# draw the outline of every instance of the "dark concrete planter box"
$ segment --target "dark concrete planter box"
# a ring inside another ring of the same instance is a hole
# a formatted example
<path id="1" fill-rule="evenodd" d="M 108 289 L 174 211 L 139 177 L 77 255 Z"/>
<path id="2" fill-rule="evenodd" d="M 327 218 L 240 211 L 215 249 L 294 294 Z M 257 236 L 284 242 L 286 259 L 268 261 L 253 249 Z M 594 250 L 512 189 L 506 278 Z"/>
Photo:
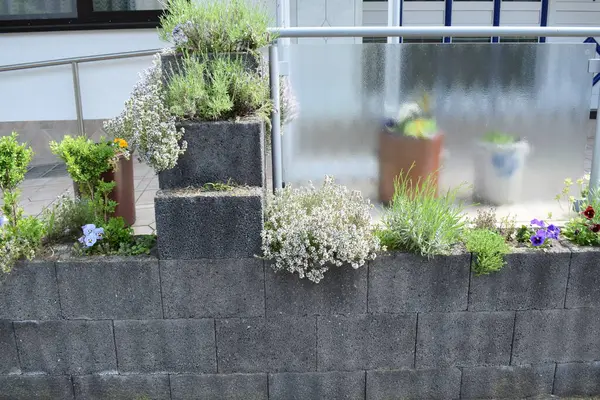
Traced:
<path id="1" fill-rule="evenodd" d="M 197 122 L 190 121 L 182 122 L 177 125 L 185 129 L 184 137 L 188 146 L 186 152 L 179 158 L 176 166 L 172 169 L 158 173 L 160 189 L 183 189 L 191 187 L 198 188 L 207 183 L 226 182 L 230 179 L 234 184 L 264 187 L 265 174 L 264 167 L 264 122 L 257 120 L 251 119 L 240 121 Z"/>
<path id="2" fill-rule="evenodd" d="M 221 258 L 207 250 L 208 235 L 227 237 L 214 229 L 226 223 L 253 238 L 259 234 L 232 217 L 217 220 L 203 201 L 228 201 L 236 195 L 211 193 L 179 198 L 157 196 L 163 208 L 181 210 L 182 215 L 169 214 L 173 243 L 182 242 L 168 260 L 145 257 L 112 257 L 62 258 L 21 263 L 0 281 L 0 399 L 134 399 L 138 398 L 175 399 L 197 398 L 218 399 L 492 399 L 543 398 L 552 394 L 568 397 L 600 395 L 600 307 L 589 293 L 598 275 L 592 265 L 600 249 L 580 249 L 557 246 L 547 251 L 517 249 L 507 257 L 508 264 L 501 272 L 481 277 L 470 273 L 471 254 L 461 252 L 428 260 L 402 253 L 384 255 L 355 271 L 349 266 L 332 268 L 318 285 L 284 273 L 274 274 L 269 263 L 245 254 Z M 194 231 L 176 236 L 186 230 L 185 217 L 193 221 Z M 192 254 L 190 248 L 204 249 L 205 258 Z M 240 232 L 230 242 L 245 243 Z M 243 215 L 243 205 L 235 207 Z"/>
<path id="3" fill-rule="evenodd" d="M 155 198 L 156 227 L 158 232 L 158 249 L 161 259 L 179 259 L 188 260 L 212 258 L 248 258 L 259 254 L 261 245 L 261 232 L 263 228 L 263 188 L 237 188 L 230 191 L 175 190 L 159 191 Z"/>

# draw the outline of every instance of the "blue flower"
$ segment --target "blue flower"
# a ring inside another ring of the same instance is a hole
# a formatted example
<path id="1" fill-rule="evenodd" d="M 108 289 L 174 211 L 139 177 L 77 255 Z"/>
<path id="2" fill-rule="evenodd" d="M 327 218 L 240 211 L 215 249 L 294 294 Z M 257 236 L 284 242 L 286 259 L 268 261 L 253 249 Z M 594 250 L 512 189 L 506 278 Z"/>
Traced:
<path id="1" fill-rule="evenodd" d="M 536 219 L 532 219 L 530 223 L 532 225 L 538 226 L 544 228 L 546 227 L 545 222 L 541 220 Z"/>
<path id="2" fill-rule="evenodd" d="M 544 230 L 538 230 L 535 235 L 531 236 L 530 240 L 533 246 L 537 247 L 543 245 L 546 239 L 546 231 Z"/>
<path id="3" fill-rule="evenodd" d="M 87 224 L 82 227 L 83 232 L 84 236 L 87 236 L 94 233 L 96 229 L 96 226 L 93 224 Z"/>
<path id="4" fill-rule="evenodd" d="M 86 236 L 84 240 L 85 242 L 86 247 L 91 247 L 96 243 L 98 238 L 97 238 L 96 234 L 92 233 L 92 234 Z"/>
<path id="5" fill-rule="evenodd" d="M 0 215 L 0 228 L 5 225 L 8 224 L 8 218 L 6 216 L 2 215 Z"/>
<path id="6" fill-rule="evenodd" d="M 100 227 L 97 228 L 94 224 L 88 224 L 82 227 L 83 233 L 84 235 L 78 239 L 79 242 L 87 247 L 91 247 L 99 240 L 103 239 L 104 229 Z"/>
<path id="7" fill-rule="evenodd" d="M 550 224 L 546 229 L 546 234 L 548 238 L 554 239 L 558 239 L 558 237 L 560 233 L 560 228 L 552 224 Z"/>

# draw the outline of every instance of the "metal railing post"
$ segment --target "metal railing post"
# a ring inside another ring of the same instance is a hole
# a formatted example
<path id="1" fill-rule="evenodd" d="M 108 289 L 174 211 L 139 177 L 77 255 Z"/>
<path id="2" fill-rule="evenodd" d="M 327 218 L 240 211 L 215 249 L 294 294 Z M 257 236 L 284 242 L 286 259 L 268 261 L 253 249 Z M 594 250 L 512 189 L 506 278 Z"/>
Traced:
<path id="1" fill-rule="evenodd" d="M 271 143 L 273 190 L 276 191 L 282 188 L 282 159 L 281 154 L 282 150 L 280 129 L 281 125 L 280 100 L 279 64 L 278 47 L 278 43 L 274 42 L 269 46 L 269 65 L 270 81 L 271 97 L 273 108 L 271 119 Z"/>
<path id="2" fill-rule="evenodd" d="M 81 92 L 79 74 L 78 64 L 75 60 L 71 64 L 72 70 L 73 84 L 75 100 L 76 112 L 77 113 L 78 131 L 79 135 L 84 135 L 84 124 L 82 107 Z"/>

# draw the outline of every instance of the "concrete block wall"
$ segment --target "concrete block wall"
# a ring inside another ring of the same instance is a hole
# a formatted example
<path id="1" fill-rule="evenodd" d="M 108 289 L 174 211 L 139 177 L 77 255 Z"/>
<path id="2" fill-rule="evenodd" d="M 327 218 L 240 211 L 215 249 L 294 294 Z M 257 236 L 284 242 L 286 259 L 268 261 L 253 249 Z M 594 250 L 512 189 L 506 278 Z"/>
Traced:
<path id="1" fill-rule="evenodd" d="M 266 262 L 253 258 L 181 260 L 158 260 L 151 257 L 129 258 L 110 257 L 28 262 L 18 266 L 0 281 L 0 399 L 286 399 L 517 399 L 543 395 L 600 395 L 600 270 L 597 266 L 598 249 L 556 247 L 546 252 L 520 249 L 509 255 L 504 270 L 488 276 L 474 276 L 471 270 L 472 255 L 460 252 L 428 261 L 417 256 L 400 253 L 385 254 L 361 269 L 333 268 L 319 285 L 285 274 L 275 274 Z"/>

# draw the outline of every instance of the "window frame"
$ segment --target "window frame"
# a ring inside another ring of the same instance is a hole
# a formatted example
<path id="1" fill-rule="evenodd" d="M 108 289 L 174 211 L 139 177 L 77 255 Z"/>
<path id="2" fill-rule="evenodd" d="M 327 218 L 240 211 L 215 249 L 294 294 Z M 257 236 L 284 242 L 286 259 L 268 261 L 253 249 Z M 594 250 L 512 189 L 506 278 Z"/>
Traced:
<path id="1" fill-rule="evenodd" d="M 159 18 L 165 10 L 107 11 L 93 11 L 93 0 L 75 0 L 76 12 L 77 17 L 63 18 L 8 19 L 4 19 L 0 20 L 0 33 L 32 32 L 55 31 L 84 30 L 119 29 L 131 29 L 154 28 L 159 27 Z"/>

